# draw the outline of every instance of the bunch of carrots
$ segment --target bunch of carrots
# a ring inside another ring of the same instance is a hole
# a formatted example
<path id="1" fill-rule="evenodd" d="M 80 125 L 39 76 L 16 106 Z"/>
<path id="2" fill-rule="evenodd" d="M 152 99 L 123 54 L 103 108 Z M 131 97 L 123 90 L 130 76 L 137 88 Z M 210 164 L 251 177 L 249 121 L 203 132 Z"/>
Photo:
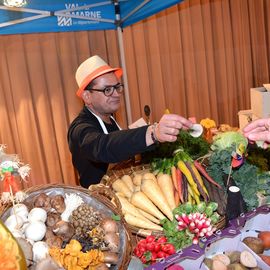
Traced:
<path id="1" fill-rule="evenodd" d="M 222 187 L 210 177 L 201 163 L 197 161 L 193 161 L 188 154 L 183 151 L 183 149 L 179 149 L 175 154 L 176 155 L 172 158 L 155 159 L 152 163 L 152 167 L 156 174 L 164 173 L 170 174 L 172 178 L 174 187 L 174 195 L 176 206 L 180 203 L 190 202 L 194 204 L 199 204 L 201 200 L 208 202 L 209 200 L 209 195 L 207 190 L 204 184 L 204 179 L 219 188 Z"/>
<path id="2" fill-rule="evenodd" d="M 187 202 L 198 205 L 202 201 L 209 202 L 209 195 L 202 178 L 204 178 L 216 186 L 220 187 L 207 173 L 201 164 L 196 161 L 193 162 L 189 156 L 181 150 L 173 157 L 174 163 L 165 161 L 170 170 L 171 174 L 158 170 L 158 166 L 155 166 L 155 173 L 148 172 L 135 173 L 133 175 L 125 175 L 113 182 L 112 187 L 121 203 L 122 209 L 126 222 L 133 226 L 149 230 L 162 231 L 161 220 L 167 219 L 173 221 L 173 211 L 179 204 Z M 168 171 L 168 167 L 164 170 Z"/>

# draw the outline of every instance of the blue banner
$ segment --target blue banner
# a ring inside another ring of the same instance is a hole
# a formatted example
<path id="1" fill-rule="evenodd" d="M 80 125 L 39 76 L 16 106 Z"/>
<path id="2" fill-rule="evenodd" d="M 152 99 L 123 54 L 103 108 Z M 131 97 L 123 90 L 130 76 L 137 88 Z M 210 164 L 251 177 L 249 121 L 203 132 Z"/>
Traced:
<path id="1" fill-rule="evenodd" d="M 133 0 L 119 0 L 119 9 L 114 6 L 113 1 L 99 0 L 27 0 L 27 4 L 23 7 L 19 8 L 10 8 L 0 4 L 0 34 L 36 33 L 43 32 L 58 32 L 73 31 L 96 30 L 101 30 L 116 29 L 117 25 L 115 10 L 120 12 L 120 18 L 125 20 L 119 24 L 122 27 L 132 24 L 177 3 L 181 2 L 181 0 Z"/>

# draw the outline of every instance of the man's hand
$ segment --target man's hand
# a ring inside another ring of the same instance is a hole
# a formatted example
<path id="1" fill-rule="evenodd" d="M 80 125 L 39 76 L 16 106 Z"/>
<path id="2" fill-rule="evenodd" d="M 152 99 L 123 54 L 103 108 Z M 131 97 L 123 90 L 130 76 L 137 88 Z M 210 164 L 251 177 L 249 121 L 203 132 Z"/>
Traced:
<path id="1" fill-rule="evenodd" d="M 191 128 L 193 124 L 191 121 L 181 116 L 174 114 L 164 114 L 161 118 L 159 122 L 155 127 L 151 126 L 150 125 L 147 131 L 146 138 L 147 145 L 149 145 L 153 143 L 153 141 L 151 137 L 151 132 L 154 136 L 155 140 L 159 141 L 160 142 L 173 142 L 177 140 L 177 136 L 179 133 L 181 129 L 182 129 L 186 130 Z"/>
<path id="2" fill-rule="evenodd" d="M 243 130 L 244 136 L 248 138 L 249 140 L 254 141 L 264 141 L 264 148 L 266 148 L 269 146 L 270 142 L 270 118 L 265 118 L 267 119 L 259 119 L 252 122 L 246 126 Z"/>

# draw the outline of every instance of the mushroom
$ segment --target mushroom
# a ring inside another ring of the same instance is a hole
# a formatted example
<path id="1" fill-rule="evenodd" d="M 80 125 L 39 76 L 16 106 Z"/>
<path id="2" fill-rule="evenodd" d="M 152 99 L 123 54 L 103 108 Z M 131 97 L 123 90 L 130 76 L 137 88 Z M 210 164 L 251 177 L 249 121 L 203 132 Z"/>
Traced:
<path id="1" fill-rule="evenodd" d="M 54 261 L 52 257 L 46 257 L 46 258 L 39 261 L 36 265 L 35 270 L 56 270 L 63 269 L 62 267 L 58 266 L 56 262 Z"/>
<path id="2" fill-rule="evenodd" d="M 36 263 L 37 262 L 41 260 L 46 258 L 49 254 L 49 249 L 48 245 L 44 242 L 43 241 L 39 241 L 35 243 L 34 244 L 32 250 L 33 248 L 33 259 Z"/>
<path id="3" fill-rule="evenodd" d="M 106 233 L 117 233 L 118 231 L 118 227 L 117 222 L 110 218 L 106 218 L 104 219 L 103 219 L 101 223 L 101 227 L 104 231 Z"/>
<path id="4" fill-rule="evenodd" d="M 119 235 L 118 235 L 115 233 L 109 233 L 105 234 L 104 240 L 108 243 L 108 248 L 109 248 L 111 252 L 118 252 L 119 250 L 120 244 L 120 240 Z"/>
<path id="5" fill-rule="evenodd" d="M 64 199 L 62 195 L 57 195 L 53 197 L 52 198 L 50 202 L 51 202 L 51 207 L 55 209 L 57 213 L 61 213 L 60 214 L 64 212 L 65 208 L 66 208 Z"/>
<path id="6" fill-rule="evenodd" d="M 61 220 L 61 217 L 59 213 L 48 213 L 47 220 L 46 219 L 46 224 L 48 227 L 52 227 L 58 222 Z"/>
<path id="7" fill-rule="evenodd" d="M 18 216 L 22 217 L 22 218 L 25 222 L 27 219 L 28 214 L 29 212 L 27 206 L 24 204 L 15 204 L 11 209 L 11 214 L 14 214 Z"/>
<path id="8" fill-rule="evenodd" d="M 34 221 L 30 223 L 29 223 L 25 229 L 25 234 L 26 238 L 31 240 L 34 241 L 39 241 L 43 239 L 45 235 L 46 231 L 46 227 L 44 223 L 40 221 Z"/>
<path id="9" fill-rule="evenodd" d="M 44 193 L 40 193 L 35 199 L 34 203 L 34 207 L 38 207 L 43 208 L 46 212 L 47 210 L 47 212 L 51 210 L 51 208 L 50 197 Z"/>
<path id="10" fill-rule="evenodd" d="M 22 226 L 24 222 L 23 218 L 20 216 L 19 216 L 12 214 L 14 215 L 10 215 L 5 222 L 6 227 L 11 231 L 15 230 L 16 229 L 20 229 Z"/>
<path id="11" fill-rule="evenodd" d="M 45 222 L 47 218 L 47 214 L 46 210 L 45 210 L 42 208 L 33 208 L 29 213 L 28 217 L 28 221 L 30 222 L 35 221 L 40 221 Z"/>
<path id="12" fill-rule="evenodd" d="M 75 231 L 72 225 L 68 222 L 62 220 L 58 222 L 57 222 L 53 228 L 53 232 L 58 236 L 60 236 L 63 240 L 63 241 L 67 242 L 71 239 L 75 232 Z"/>
<path id="13" fill-rule="evenodd" d="M 32 264 L 33 258 L 33 254 L 32 247 L 31 243 L 30 243 L 26 240 L 22 238 L 18 238 L 16 239 L 20 246 L 23 251 L 26 261 L 28 267 Z"/>

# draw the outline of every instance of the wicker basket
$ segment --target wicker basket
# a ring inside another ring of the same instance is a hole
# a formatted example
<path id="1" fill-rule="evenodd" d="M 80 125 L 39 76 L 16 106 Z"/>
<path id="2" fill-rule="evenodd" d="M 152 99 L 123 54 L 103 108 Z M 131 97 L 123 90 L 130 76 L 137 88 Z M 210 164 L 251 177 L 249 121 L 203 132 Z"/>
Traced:
<path id="1" fill-rule="evenodd" d="M 93 186 L 91 190 L 85 189 L 81 187 L 75 186 L 71 186 L 55 184 L 48 185 L 35 186 L 28 189 L 24 190 L 28 196 L 25 200 L 25 203 L 28 204 L 34 201 L 34 198 L 42 192 L 48 195 L 64 194 L 69 193 L 75 193 L 79 195 L 86 202 L 99 211 L 105 216 L 111 216 L 112 214 L 119 215 L 121 219 L 119 223 L 120 241 L 121 251 L 120 258 L 117 265 L 111 267 L 111 269 L 127 269 L 131 256 L 132 249 L 130 232 L 126 223 L 122 216 L 121 211 L 121 206 L 119 201 L 115 195 L 108 188 L 104 186 Z M 0 217 L 4 222 L 10 214 L 10 206 L 6 206 L 0 214 Z"/>
<path id="2" fill-rule="evenodd" d="M 124 175 L 128 175 L 132 176 L 135 173 L 144 173 L 152 171 L 149 164 L 142 164 L 140 165 L 134 166 L 126 168 L 120 168 L 113 170 L 108 171 L 106 175 L 102 178 L 101 183 L 108 187 L 112 190 L 111 188 L 112 184 L 115 180 L 120 178 Z M 149 235 L 152 235 L 159 236 L 163 235 L 163 232 L 150 230 L 142 229 L 132 226 L 128 224 L 129 229 L 132 233 L 133 234 L 133 238 L 145 237 Z M 220 220 L 219 221 L 216 225 L 217 229 L 223 229 L 226 225 L 226 219 L 224 215 L 222 215 Z M 217 196 L 221 196 L 218 193 Z M 121 206 L 118 208 L 121 209 Z"/>

